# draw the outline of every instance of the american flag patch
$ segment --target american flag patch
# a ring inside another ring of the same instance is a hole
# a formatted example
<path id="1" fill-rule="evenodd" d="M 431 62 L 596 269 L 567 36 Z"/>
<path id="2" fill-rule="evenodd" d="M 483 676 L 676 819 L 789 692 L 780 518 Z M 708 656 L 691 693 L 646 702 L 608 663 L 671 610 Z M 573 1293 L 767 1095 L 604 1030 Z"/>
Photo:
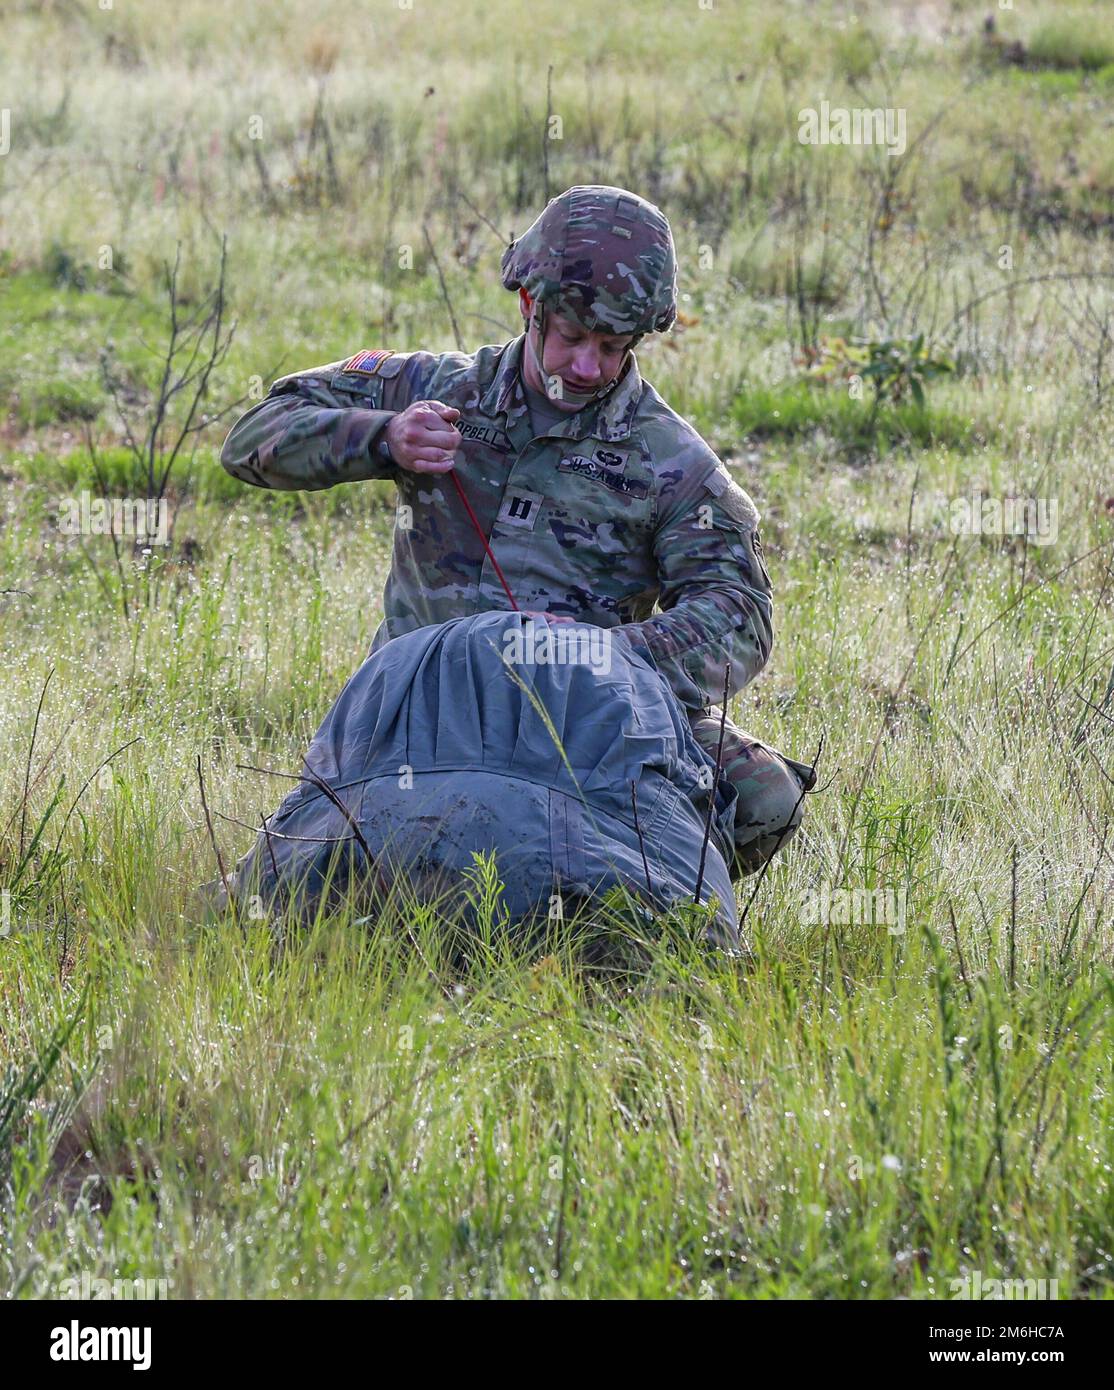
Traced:
<path id="1" fill-rule="evenodd" d="M 371 375 L 378 372 L 384 361 L 393 354 L 391 350 L 377 349 L 361 351 L 349 359 L 345 364 L 342 370 L 349 372 L 358 372 Z"/>

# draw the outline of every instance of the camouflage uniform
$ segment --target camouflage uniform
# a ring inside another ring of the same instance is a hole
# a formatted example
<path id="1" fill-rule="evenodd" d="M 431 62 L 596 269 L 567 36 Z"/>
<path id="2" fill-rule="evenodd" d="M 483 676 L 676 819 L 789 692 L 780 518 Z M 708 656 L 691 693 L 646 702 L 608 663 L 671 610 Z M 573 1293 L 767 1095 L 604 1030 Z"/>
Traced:
<path id="1" fill-rule="evenodd" d="M 448 476 L 400 469 L 381 453 L 380 436 L 394 414 L 430 398 L 460 410 L 455 470 L 520 608 L 561 614 L 604 628 L 620 626 L 661 672 L 688 713 L 698 740 L 714 754 L 720 725 L 710 701 L 722 695 L 727 666 L 735 693 L 765 666 L 772 644 L 771 587 L 759 539 L 756 507 L 703 440 L 642 378 L 633 355 L 603 396 L 534 437 L 521 374 L 527 336 L 509 342 L 472 353 L 376 350 L 284 378 L 232 428 L 220 456 L 229 474 L 256 486 L 279 489 L 316 489 L 363 479 L 391 479 L 398 487 L 399 512 L 382 622 L 371 650 L 403 632 L 481 611 L 510 607 L 504 590 Z M 735 832 L 739 870 L 753 871 L 796 829 L 807 771 L 727 723 L 723 765 L 741 793 Z M 637 333 L 637 323 L 672 321 L 660 307 L 661 265 L 625 241 L 619 265 L 646 294 L 650 313 L 632 318 L 617 298 L 575 285 L 544 255 L 522 265 L 534 225 L 504 256 L 504 284 L 565 287 L 540 301 L 600 332 Z M 582 196 L 579 237 L 592 239 L 603 194 L 634 204 L 633 231 L 648 205 L 619 189 L 571 189 Z M 606 218 L 621 227 L 623 203 Z M 571 231 L 565 254 L 575 251 Z"/>

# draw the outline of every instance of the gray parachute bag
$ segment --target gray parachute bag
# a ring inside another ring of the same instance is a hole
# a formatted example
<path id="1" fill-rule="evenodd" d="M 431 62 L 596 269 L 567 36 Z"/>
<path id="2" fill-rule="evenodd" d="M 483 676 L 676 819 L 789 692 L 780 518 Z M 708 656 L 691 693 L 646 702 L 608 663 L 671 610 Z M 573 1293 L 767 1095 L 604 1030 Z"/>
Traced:
<path id="1" fill-rule="evenodd" d="M 460 885 L 479 853 L 494 854 L 510 919 L 519 923 L 546 916 L 555 893 L 566 903 L 594 898 L 621 884 L 645 902 L 646 880 L 631 794 L 633 781 L 654 906 L 693 901 L 715 764 L 693 739 L 687 718 L 664 680 L 621 632 L 581 624 L 557 625 L 498 610 L 427 627 L 393 639 L 369 657 L 346 685 L 310 744 L 303 781 L 285 798 L 234 875 L 234 893 L 259 893 L 266 904 L 309 916 L 326 894 L 389 889 L 399 876 L 422 897 L 437 898 Z M 708 935 L 712 944 L 733 949 L 738 943 L 735 901 L 728 869 L 736 792 L 719 779 L 700 899 L 719 901 Z M 587 658 L 570 662 L 530 660 L 557 650 Z M 539 632 L 562 637 L 565 648 L 539 645 Z M 375 860 L 371 865 L 353 830 L 353 821 Z"/>

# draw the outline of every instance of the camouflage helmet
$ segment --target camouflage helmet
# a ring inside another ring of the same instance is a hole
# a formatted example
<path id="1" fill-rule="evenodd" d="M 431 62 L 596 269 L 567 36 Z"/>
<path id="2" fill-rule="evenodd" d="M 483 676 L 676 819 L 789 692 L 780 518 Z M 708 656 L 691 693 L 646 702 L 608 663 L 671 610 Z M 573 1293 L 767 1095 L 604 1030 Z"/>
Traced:
<path id="1" fill-rule="evenodd" d="M 536 301 L 579 323 L 585 331 L 636 335 L 667 330 L 676 317 L 676 254 L 669 222 L 657 207 L 637 195 L 613 186 L 574 186 L 552 199 L 523 235 L 509 245 L 502 256 L 502 283 L 509 290 L 523 288 Z"/>

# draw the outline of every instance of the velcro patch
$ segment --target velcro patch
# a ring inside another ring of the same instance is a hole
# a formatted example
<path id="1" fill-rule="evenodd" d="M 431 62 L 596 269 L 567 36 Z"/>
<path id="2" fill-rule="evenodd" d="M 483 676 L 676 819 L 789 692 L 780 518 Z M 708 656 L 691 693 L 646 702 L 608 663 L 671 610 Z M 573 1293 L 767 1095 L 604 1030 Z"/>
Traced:
<path id="1" fill-rule="evenodd" d="M 572 456 L 559 461 L 558 470 L 577 473 L 601 484 L 623 495 L 640 498 L 647 498 L 650 486 L 647 482 L 627 477 L 623 473 L 605 467 L 596 461 L 579 456 Z"/>
<path id="2" fill-rule="evenodd" d="M 504 498 L 497 517 L 498 521 L 503 524 L 533 530 L 544 499 L 543 495 L 528 491 L 507 492 Z"/>
<path id="3" fill-rule="evenodd" d="M 737 484 L 724 467 L 719 467 L 712 472 L 704 482 L 705 489 L 719 500 L 724 511 L 730 518 L 749 529 L 756 527 L 760 519 L 759 513 L 749 495 Z"/>
<path id="4" fill-rule="evenodd" d="M 374 350 L 363 350 L 347 360 L 342 370 L 346 372 L 357 372 L 368 375 L 377 374 L 387 359 L 394 355 L 392 350 L 376 349 Z"/>

